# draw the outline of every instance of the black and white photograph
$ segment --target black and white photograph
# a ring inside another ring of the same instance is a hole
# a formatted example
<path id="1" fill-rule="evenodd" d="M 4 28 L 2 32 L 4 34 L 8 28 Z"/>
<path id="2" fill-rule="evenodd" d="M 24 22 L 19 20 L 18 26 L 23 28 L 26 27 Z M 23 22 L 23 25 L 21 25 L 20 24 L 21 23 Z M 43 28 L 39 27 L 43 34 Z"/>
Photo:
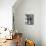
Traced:
<path id="1" fill-rule="evenodd" d="M 32 14 L 27 14 L 26 15 L 25 14 L 26 18 L 25 22 L 26 21 L 25 23 L 28 25 L 33 25 L 34 23 L 34 15 Z"/>

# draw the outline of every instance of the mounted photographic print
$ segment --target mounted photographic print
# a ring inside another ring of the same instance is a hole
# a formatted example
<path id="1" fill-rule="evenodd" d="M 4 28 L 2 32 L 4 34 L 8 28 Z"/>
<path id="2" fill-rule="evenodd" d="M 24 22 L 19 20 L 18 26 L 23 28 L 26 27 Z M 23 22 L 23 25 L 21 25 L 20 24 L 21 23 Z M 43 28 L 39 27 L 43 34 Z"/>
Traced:
<path id="1" fill-rule="evenodd" d="M 34 23 L 34 15 L 32 14 L 26 14 L 26 19 L 25 23 L 29 25 L 33 25 Z"/>

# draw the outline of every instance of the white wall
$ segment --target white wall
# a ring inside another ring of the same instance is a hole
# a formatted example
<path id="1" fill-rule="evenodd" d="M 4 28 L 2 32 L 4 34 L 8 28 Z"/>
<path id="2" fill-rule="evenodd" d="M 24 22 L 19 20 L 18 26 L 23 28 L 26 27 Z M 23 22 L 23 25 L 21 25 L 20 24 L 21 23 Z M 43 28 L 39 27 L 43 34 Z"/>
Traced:
<path id="1" fill-rule="evenodd" d="M 6 27 L 10 29 L 12 28 L 12 8 L 13 4 L 17 1 L 15 0 L 0 0 L 0 27 Z"/>
<path id="2" fill-rule="evenodd" d="M 41 37 L 42 39 L 41 38 L 42 42 L 42 46 L 46 46 L 46 0 L 42 0 L 41 3 Z"/>
<path id="3" fill-rule="evenodd" d="M 28 37 L 26 38 L 31 39 L 35 41 L 36 46 L 41 46 L 41 33 L 40 35 L 41 29 L 40 23 L 41 19 L 40 21 L 41 11 L 41 0 L 23 0 L 23 2 L 15 9 L 14 7 L 14 11 L 15 21 L 15 28 L 19 31 L 17 32 L 22 32 L 23 33 L 25 38 Z M 25 14 L 34 14 L 34 25 L 26 25 L 25 22 Z M 14 4 L 14 6 L 15 6 L 15 5 Z"/>

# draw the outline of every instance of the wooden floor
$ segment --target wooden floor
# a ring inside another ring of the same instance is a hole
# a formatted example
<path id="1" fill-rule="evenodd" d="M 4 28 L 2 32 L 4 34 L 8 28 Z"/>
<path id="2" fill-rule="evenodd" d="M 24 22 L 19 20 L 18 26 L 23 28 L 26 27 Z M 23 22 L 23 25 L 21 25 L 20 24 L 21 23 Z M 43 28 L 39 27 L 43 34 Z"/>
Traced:
<path id="1" fill-rule="evenodd" d="M 0 45 L 1 46 L 16 46 L 15 43 L 15 39 L 11 40 L 6 40 L 5 42 Z"/>

